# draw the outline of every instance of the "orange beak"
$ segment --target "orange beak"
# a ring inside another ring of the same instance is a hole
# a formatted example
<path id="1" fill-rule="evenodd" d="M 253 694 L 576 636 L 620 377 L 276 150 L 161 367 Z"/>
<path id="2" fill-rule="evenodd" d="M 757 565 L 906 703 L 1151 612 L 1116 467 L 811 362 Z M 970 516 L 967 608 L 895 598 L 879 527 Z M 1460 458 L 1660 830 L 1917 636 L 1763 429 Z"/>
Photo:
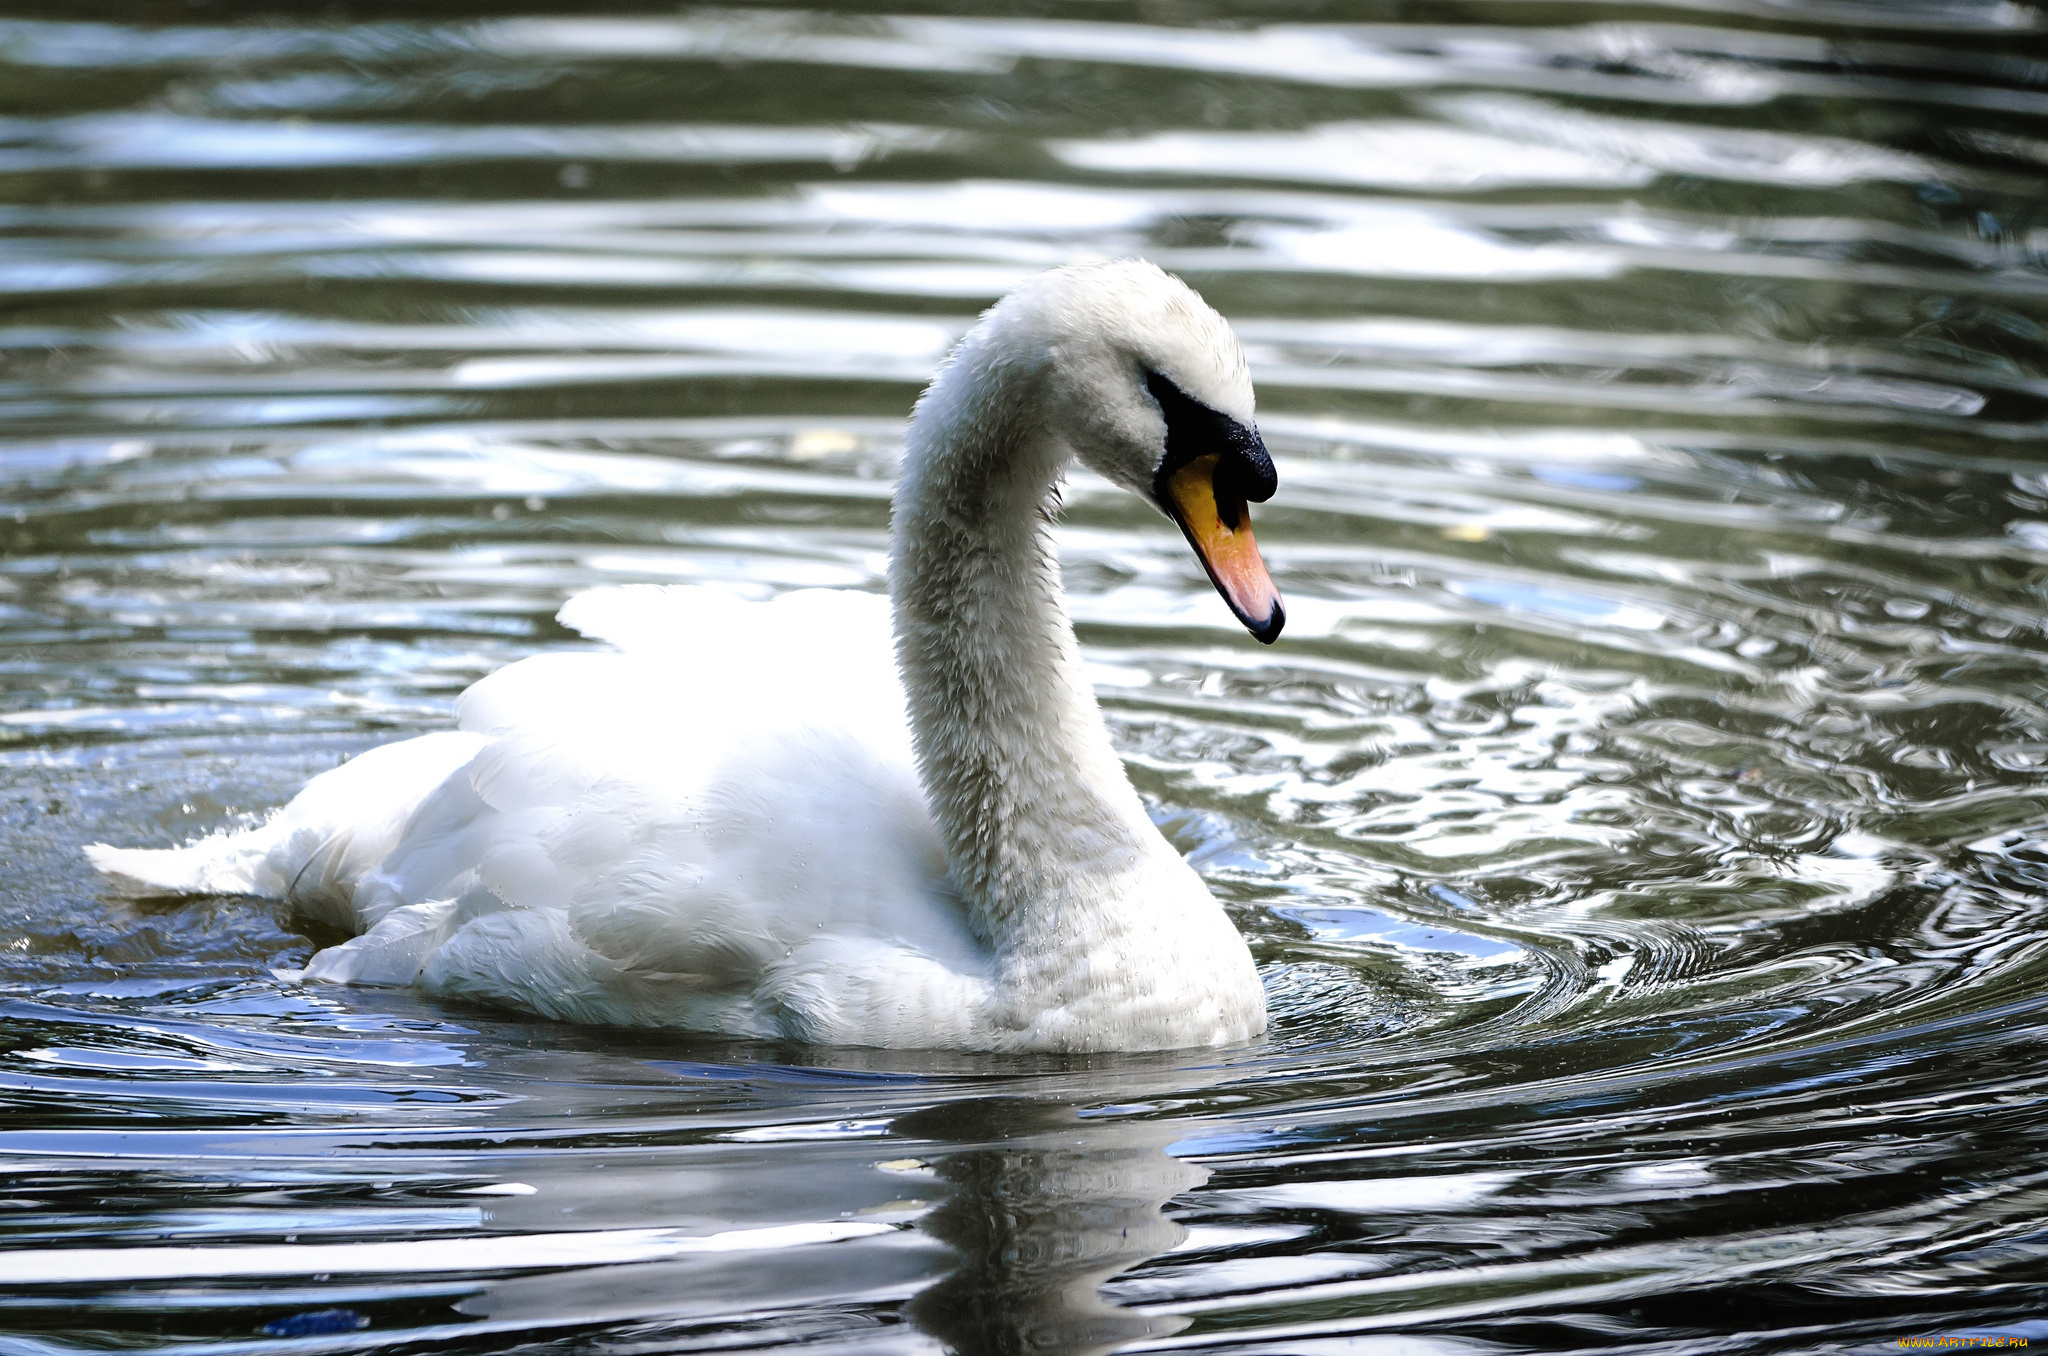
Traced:
<path id="1" fill-rule="evenodd" d="M 1219 495 L 1217 472 L 1222 457 L 1214 453 L 1192 460 L 1166 477 L 1161 498 L 1200 559 L 1220 595 L 1256 639 L 1269 645 L 1278 637 L 1286 619 L 1280 597 L 1263 562 L 1252 533 L 1247 504 L 1239 494 L 1225 487 Z"/>

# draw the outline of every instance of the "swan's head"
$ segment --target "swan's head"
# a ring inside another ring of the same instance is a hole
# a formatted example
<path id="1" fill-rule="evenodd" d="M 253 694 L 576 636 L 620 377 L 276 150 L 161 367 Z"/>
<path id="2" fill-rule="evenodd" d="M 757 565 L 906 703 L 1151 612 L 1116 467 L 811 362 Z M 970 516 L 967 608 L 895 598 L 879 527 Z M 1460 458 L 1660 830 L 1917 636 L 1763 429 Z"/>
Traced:
<path id="1" fill-rule="evenodd" d="M 1222 597 L 1256 638 L 1271 644 L 1285 623 L 1282 603 L 1253 539 L 1247 503 L 1267 501 L 1277 487 L 1274 467 L 1255 425 L 1252 387 L 1240 345 L 1224 320 L 1188 286 L 1145 261 L 1126 260 L 1060 269 L 1027 283 L 1011 300 L 1039 333 L 1050 365 L 1042 395 L 1046 422 L 1087 466 L 1159 507 L 1180 526 Z"/>

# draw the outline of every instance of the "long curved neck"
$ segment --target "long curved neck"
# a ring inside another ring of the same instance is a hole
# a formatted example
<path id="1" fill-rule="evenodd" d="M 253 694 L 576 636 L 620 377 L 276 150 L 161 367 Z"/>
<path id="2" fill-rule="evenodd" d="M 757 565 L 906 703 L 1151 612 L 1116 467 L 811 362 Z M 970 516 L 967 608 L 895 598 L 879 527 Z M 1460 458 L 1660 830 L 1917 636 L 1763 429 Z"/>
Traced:
<path id="1" fill-rule="evenodd" d="M 1053 940 L 1064 904 L 1093 897 L 1153 855 L 1172 852 L 1151 824 L 1114 751 L 1084 673 L 1066 608 L 1051 531 L 1059 477 L 1069 456 L 1037 417 L 1045 375 L 1027 359 L 1005 358 L 995 343 L 969 339 L 921 402 L 911 427 L 906 467 L 896 495 L 890 571 L 897 640 L 916 751 L 930 804 L 975 928 L 999 946 Z"/>

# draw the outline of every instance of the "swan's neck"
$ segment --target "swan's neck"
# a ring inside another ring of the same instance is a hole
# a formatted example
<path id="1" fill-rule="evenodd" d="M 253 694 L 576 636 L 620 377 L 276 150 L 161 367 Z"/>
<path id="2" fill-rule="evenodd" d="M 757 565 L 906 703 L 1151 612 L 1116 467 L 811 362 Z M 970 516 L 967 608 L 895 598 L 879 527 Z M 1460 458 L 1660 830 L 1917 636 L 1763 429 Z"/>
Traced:
<path id="1" fill-rule="evenodd" d="M 1164 870 L 1200 886 L 1152 826 L 1113 749 L 1079 657 L 1065 603 L 1051 527 L 1067 451 L 1043 433 L 1041 375 L 1027 367 L 1008 365 L 971 338 L 921 403 L 912 427 L 893 529 L 891 575 L 899 651 L 915 744 L 927 794 L 973 925 L 999 949 L 1079 947 L 1101 932 L 1101 912 L 1113 905 L 1112 930 L 1144 928 L 1156 889 L 1132 891 L 1131 883 Z"/>

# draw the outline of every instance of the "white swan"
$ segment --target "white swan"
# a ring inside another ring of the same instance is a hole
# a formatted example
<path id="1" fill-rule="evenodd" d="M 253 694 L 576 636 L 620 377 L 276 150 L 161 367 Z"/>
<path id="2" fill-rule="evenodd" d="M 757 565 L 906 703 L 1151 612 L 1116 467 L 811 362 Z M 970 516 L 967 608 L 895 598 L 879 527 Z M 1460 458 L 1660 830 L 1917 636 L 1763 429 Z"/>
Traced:
<path id="1" fill-rule="evenodd" d="M 889 602 L 868 593 L 809 590 L 754 604 L 704 588 L 613 587 L 572 598 L 561 620 L 617 650 L 526 658 L 474 684 L 459 701 L 459 728 L 375 749 L 315 779 L 265 826 L 164 851 L 87 847 L 92 862 L 128 891 L 267 895 L 357 936 L 312 957 L 306 979 L 420 988 L 566 1020 L 871 1046 L 1054 1051 L 1163 1049 L 1245 1042 L 1265 1028 L 1263 993 L 1245 944 L 1199 878 L 1152 826 L 1112 747 L 1076 651 L 1050 531 L 1060 475 L 1071 456 L 1173 515 L 1239 619 L 1269 642 L 1284 620 L 1245 513 L 1274 489 L 1242 353 L 1224 321 L 1185 285 L 1143 262 L 1063 268 L 1030 281 L 983 316 L 917 404 L 895 503 Z"/>

